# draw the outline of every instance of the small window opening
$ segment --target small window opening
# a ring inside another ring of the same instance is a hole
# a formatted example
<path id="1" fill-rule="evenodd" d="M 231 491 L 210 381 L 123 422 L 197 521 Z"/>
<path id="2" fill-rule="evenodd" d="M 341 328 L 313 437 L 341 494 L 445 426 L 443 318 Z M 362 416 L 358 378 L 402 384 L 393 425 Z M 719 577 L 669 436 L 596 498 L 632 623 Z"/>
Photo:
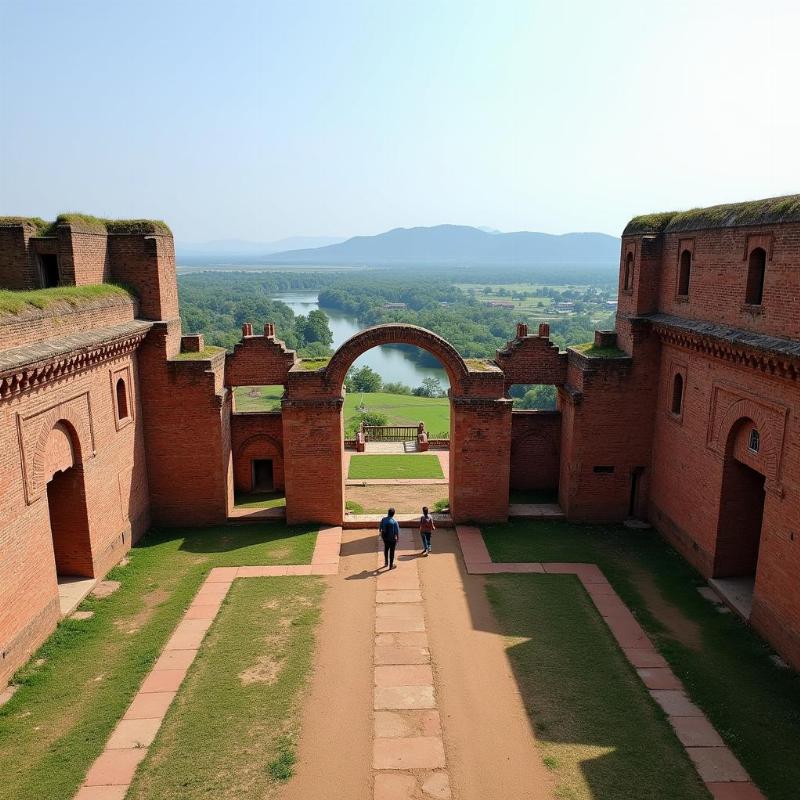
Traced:
<path id="1" fill-rule="evenodd" d="M 672 413 L 676 415 L 680 415 L 682 408 L 682 404 L 684 381 L 683 376 L 679 373 L 674 376 L 673 385 L 671 409 Z"/>
<path id="2" fill-rule="evenodd" d="M 116 383 L 117 414 L 119 419 L 124 419 L 129 417 L 128 399 L 126 385 L 124 379 L 119 378 Z"/>
<path id="3" fill-rule="evenodd" d="M 60 282 L 60 277 L 58 261 L 58 256 L 54 254 L 41 254 L 39 258 L 41 269 L 43 288 L 48 288 L 57 287 Z"/>
<path id="4" fill-rule="evenodd" d="M 626 290 L 632 290 L 633 279 L 634 257 L 632 253 L 628 253 L 625 266 L 623 288 Z"/>
<path id="5" fill-rule="evenodd" d="M 759 305 L 762 303 L 766 264 L 766 251 L 762 248 L 755 248 L 750 255 L 749 260 L 746 291 L 746 303 L 752 305 Z"/>
<path id="6" fill-rule="evenodd" d="M 689 291 L 692 256 L 691 252 L 687 248 L 681 253 L 679 269 L 678 296 L 688 296 Z"/>
<path id="7" fill-rule="evenodd" d="M 757 429 L 753 428 L 750 432 L 748 447 L 749 450 L 754 453 L 758 453 L 760 446 L 760 434 Z"/>
<path id="8" fill-rule="evenodd" d="M 612 474 L 615 470 L 615 466 L 605 465 L 599 465 L 593 467 L 593 472 L 601 474 Z"/>

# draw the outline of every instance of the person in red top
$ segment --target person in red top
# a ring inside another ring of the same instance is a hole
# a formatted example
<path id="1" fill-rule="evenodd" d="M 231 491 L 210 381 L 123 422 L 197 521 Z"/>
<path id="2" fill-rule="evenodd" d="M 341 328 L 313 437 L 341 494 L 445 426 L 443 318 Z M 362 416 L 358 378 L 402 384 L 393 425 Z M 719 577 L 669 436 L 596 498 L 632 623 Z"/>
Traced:
<path id="1" fill-rule="evenodd" d="M 429 509 L 426 505 L 422 510 L 422 515 L 419 522 L 419 526 L 420 534 L 422 539 L 423 547 L 422 555 L 428 556 L 431 551 L 431 535 L 435 528 L 433 520 L 429 513 Z"/>

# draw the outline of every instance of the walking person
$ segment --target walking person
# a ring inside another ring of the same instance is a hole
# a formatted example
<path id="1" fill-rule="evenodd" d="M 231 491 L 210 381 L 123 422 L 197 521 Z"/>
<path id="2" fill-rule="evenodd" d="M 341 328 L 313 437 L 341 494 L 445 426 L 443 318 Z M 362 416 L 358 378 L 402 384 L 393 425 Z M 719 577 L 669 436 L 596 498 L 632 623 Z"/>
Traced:
<path id="1" fill-rule="evenodd" d="M 423 550 L 421 555 L 428 556 L 431 551 L 431 534 L 435 529 L 435 525 L 431 516 L 430 516 L 428 506 L 422 507 L 422 515 L 419 522 L 419 529 L 423 545 Z"/>
<path id="2" fill-rule="evenodd" d="M 395 512 L 395 508 L 389 508 L 386 516 L 381 520 L 379 529 L 384 547 L 384 567 L 391 569 L 395 568 L 394 561 L 396 548 L 399 538 L 399 524 L 394 518 Z"/>

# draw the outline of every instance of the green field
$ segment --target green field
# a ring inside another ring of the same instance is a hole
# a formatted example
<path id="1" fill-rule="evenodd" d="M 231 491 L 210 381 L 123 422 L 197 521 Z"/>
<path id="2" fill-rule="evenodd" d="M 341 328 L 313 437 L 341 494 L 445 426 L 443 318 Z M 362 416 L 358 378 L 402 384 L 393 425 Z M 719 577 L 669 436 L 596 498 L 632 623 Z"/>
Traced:
<path id="1" fill-rule="evenodd" d="M 364 406 L 368 412 L 385 414 L 389 425 L 416 425 L 422 420 L 433 438 L 449 438 L 450 416 L 450 404 L 448 398 L 428 398 L 379 392 L 377 393 L 352 393 L 346 395 L 344 406 L 345 427 L 352 421 L 357 419 L 359 407 Z M 251 412 L 280 411 L 280 402 L 284 391 L 282 386 L 252 386 L 234 388 L 235 408 L 236 412 Z"/>
<path id="2" fill-rule="evenodd" d="M 415 425 L 422 421 L 433 438 L 449 437 L 450 419 L 450 404 L 448 398 L 428 398 L 379 392 L 377 393 L 354 393 L 346 395 L 344 407 L 345 425 L 358 416 L 357 409 L 363 405 L 368 412 L 381 413 L 387 417 L 389 425 Z"/>
<path id="3" fill-rule="evenodd" d="M 279 385 L 266 385 L 262 386 L 242 386 L 234 388 L 235 412 L 254 412 L 281 411 L 281 399 L 284 393 L 284 387 Z"/>
<path id="4" fill-rule="evenodd" d="M 434 455 L 355 455 L 351 457 L 348 475 L 349 479 L 420 478 L 425 479 L 443 479 L 443 474 L 438 457 Z"/>

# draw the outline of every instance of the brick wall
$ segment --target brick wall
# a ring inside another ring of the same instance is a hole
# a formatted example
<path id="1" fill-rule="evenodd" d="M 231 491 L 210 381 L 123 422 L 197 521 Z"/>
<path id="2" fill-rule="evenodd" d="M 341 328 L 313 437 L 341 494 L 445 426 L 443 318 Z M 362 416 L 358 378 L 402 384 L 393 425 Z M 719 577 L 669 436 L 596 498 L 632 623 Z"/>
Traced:
<path id="1" fill-rule="evenodd" d="M 559 481 L 561 431 L 561 413 L 557 411 L 515 410 L 512 414 L 512 423 L 510 465 L 510 488 L 523 490 L 530 489 L 556 489 Z"/>
<path id="2" fill-rule="evenodd" d="M 0 351 L 79 333 L 94 329 L 112 326 L 131 321 L 136 317 L 137 307 L 135 298 L 128 296 L 115 294 L 75 306 L 64 303 L 58 303 L 43 309 L 31 308 L 13 316 L 0 316 Z"/>
<path id="3" fill-rule="evenodd" d="M 549 338 L 537 336 L 526 336 L 510 341 L 506 347 L 496 353 L 495 362 L 503 371 L 506 387 L 516 384 L 536 384 L 561 385 L 566 381 L 567 359 L 566 353 L 559 353 L 558 347 L 550 342 Z"/>
<path id="4" fill-rule="evenodd" d="M 37 232 L 33 225 L 27 224 L 18 225 L 0 225 L 0 288 L 21 290 L 36 288 L 40 285 L 37 265 L 34 256 L 29 250 L 29 243 L 32 236 Z"/>
<path id="5" fill-rule="evenodd" d="M 145 424 L 146 451 L 153 521 L 159 524 L 182 526 L 225 522 L 232 503 L 232 475 L 230 429 L 231 396 L 223 385 L 225 353 L 221 352 L 208 359 L 175 360 L 180 341 L 180 320 L 155 324 L 140 350 L 139 363 Z"/>
<path id="6" fill-rule="evenodd" d="M 60 476 L 71 505 L 60 504 L 60 515 L 77 515 L 88 540 L 70 542 L 72 562 L 65 560 L 66 569 L 101 577 L 149 526 L 149 500 L 135 354 L 130 354 L 62 378 L 56 382 L 0 401 L 0 684 L 4 682 L 53 628 L 58 618 L 55 559 L 46 481 L 39 485 L 33 479 L 38 453 L 53 468 L 66 466 L 61 445 L 49 438 L 61 418 L 69 421 L 61 429 L 71 431 L 75 444 L 76 466 Z M 121 426 L 116 416 L 113 377 L 122 371 L 129 378 L 130 418 Z M 53 520 L 57 536 L 63 520 Z"/>
<path id="7" fill-rule="evenodd" d="M 268 325 L 271 329 L 271 335 L 244 335 L 241 341 L 235 345 L 233 353 L 226 356 L 225 383 L 229 387 L 256 385 L 286 385 L 288 371 L 297 363 L 296 352 L 287 349 L 282 341 L 276 339 L 272 327 Z"/>

